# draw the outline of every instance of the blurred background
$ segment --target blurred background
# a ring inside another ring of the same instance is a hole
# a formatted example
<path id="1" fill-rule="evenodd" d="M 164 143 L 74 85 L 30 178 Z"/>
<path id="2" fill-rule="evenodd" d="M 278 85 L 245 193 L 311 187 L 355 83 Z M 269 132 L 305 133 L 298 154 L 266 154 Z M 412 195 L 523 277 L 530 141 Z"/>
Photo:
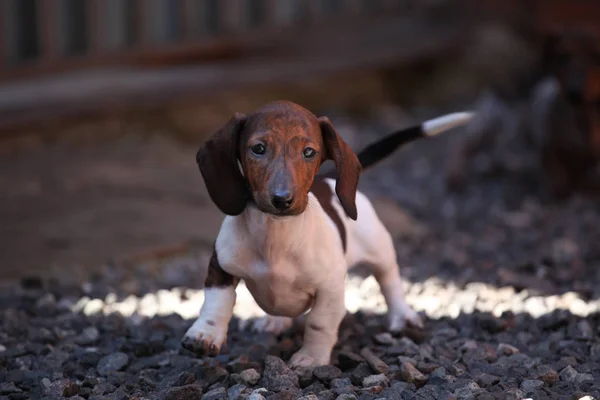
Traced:
<path id="1" fill-rule="evenodd" d="M 364 177 L 361 188 L 377 198 L 379 210 L 396 235 L 405 276 L 414 280 L 433 275 L 453 280 L 495 280 L 522 282 L 525 274 L 536 282 L 549 275 L 550 292 L 563 284 L 551 271 L 558 262 L 551 255 L 568 253 L 566 270 L 594 271 L 598 265 L 596 205 L 592 199 L 597 158 L 600 153 L 600 25 L 600 2 L 589 0 L 1 0 L 0 15 L 0 278 L 9 281 L 30 276 L 87 280 L 92 272 L 102 275 L 123 265 L 165 265 L 164 259 L 178 258 L 159 279 L 168 284 L 190 283 L 185 272 L 206 261 L 191 251 L 209 252 L 223 217 L 207 197 L 194 157 L 199 144 L 235 112 L 249 112 L 267 102 L 280 99 L 294 100 L 319 115 L 327 115 L 356 151 L 387 132 L 448 112 L 472 109 L 480 113 L 476 121 L 441 138 L 413 144 Z M 594 298 L 598 287 L 578 288 Z M 567 288 L 574 285 L 569 271 Z"/>
<path id="2" fill-rule="evenodd" d="M 330 121 L 356 152 L 385 134 L 449 112 L 472 110 L 478 115 L 469 125 L 406 146 L 361 176 L 360 189 L 367 194 L 394 238 L 408 303 L 426 317 L 426 333 L 404 332 L 399 339 L 385 332 L 385 305 L 376 280 L 359 269 L 347 277 L 346 315 L 335 351 L 361 353 L 365 346 L 389 365 L 390 378 L 377 387 L 383 398 L 418 398 L 463 398 L 600 398 L 600 173 L 600 0 L 0 0 L 0 398 L 64 398 L 78 392 L 84 398 L 156 398 L 164 390 L 170 399 L 186 397 L 187 389 L 222 391 L 205 398 L 224 398 L 229 373 L 261 367 L 267 353 L 287 359 L 302 343 L 301 328 L 276 336 L 239 330 L 236 323 L 261 313 L 241 283 L 227 342 L 230 353 L 215 358 L 227 371 L 182 349 L 179 341 L 202 305 L 204 277 L 223 215 L 210 200 L 194 158 L 199 145 L 236 112 L 248 113 L 270 101 L 291 99 Z M 366 364 L 343 366 L 339 364 L 359 387 L 370 372 Z M 375 398 L 373 387 L 333 388 L 327 399 L 341 394 L 340 389 Z"/>

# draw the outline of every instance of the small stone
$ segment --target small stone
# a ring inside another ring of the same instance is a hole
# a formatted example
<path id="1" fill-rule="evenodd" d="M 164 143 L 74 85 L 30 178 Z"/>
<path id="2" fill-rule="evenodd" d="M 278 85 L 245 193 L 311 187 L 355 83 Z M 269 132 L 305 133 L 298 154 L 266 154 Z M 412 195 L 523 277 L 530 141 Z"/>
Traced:
<path id="1" fill-rule="evenodd" d="M 268 396 L 269 399 L 276 400 L 295 400 L 299 397 L 301 396 L 301 392 L 297 389 L 285 389 L 271 396 Z"/>
<path id="2" fill-rule="evenodd" d="M 340 377 L 342 373 L 340 369 L 332 365 L 323 365 L 325 366 L 320 366 L 314 369 L 313 374 L 316 378 L 324 382 L 328 382 L 332 380 Z"/>
<path id="3" fill-rule="evenodd" d="M 588 340 L 592 339 L 594 335 L 592 326 L 590 324 L 587 320 L 583 319 L 577 323 L 577 335 L 579 339 Z"/>
<path id="4" fill-rule="evenodd" d="M 284 361 L 277 357 L 268 355 L 265 359 L 265 367 L 261 381 L 261 385 L 265 387 L 266 389 L 274 392 L 278 392 L 285 389 L 294 388 L 298 388 L 299 386 L 298 376 L 286 365 Z"/>
<path id="5" fill-rule="evenodd" d="M 407 337 L 402 337 L 396 344 L 396 345 L 391 347 L 387 350 L 387 354 L 392 355 L 396 355 L 414 356 L 419 353 L 419 347 L 414 341 Z"/>
<path id="6" fill-rule="evenodd" d="M 360 363 L 364 361 L 360 356 L 354 353 L 350 352 L 340 352 L 338 356 L 338 363 L 340 368 L 344 371 L 357 367 Z"/>
<path id="7" fill-rule="evenodd" d="M 138 383 L 140 387 L 146 391 L 150 391 L 155 389 L 156 387 L 156 383 L 151 379 L 147 376 L 141 375 L 138 379 Z"/>
<path id="8" fill-rule="evenodd" d="M 252 386 L 256 385 L 259 381 L 261 377 L 260 375 L 255 369 L 251 368 L 243 371 L 238 375 L 239 377 L 238 383 L 242 383 L 248 385 L 248 386 Z"/>
<path id="9" fill-rule="evenodd" d="M 238 384 L 231 386 L 227 391 L 227 398 L 233 400 L 239 399 L 241 395 L 247 391 L 247 387 L 242 384 Z"/>
<path id="10" fill-rule="evenodd" d="M 179 387 L 175 387 L 168 390 L 165 396 L 164 400 L 201 400 L 203 392 L 201 386 L 194 384 L 188 385 Z"/>
<path id="11" fill-rule="evenodd" d="M 418 370 L 410 363 L 407 362 L 402 364 L 400 368 L 400 372 L 401 376 L 406 382 L 413 383 L 418 387 L 422 386 L 427 380 L 427 377 Z"/>
<path id="12" fill-rule="evenodd" d="M 23 391 L 15 385 L 14 382 L 5 382 L 0 384 L 0 394 L 6 395 L 16 393 L 20 393 Z"/>
<path id="13" fill-rule="evenodd" d="M 441 384 L 443 385 L 453 381 L 454 379 L 452 376 L 448 375 L 446 370 L 444 367 L 440 367 L 438 368 L 432 372 L 428 380 L 428 384 Z"/>
<path id="14" fill-rule="evenodd" d="M 294 371 L 298 377 L 300 386 L 302 388 L 309 386 L 312 382 L 314 377 L 313 376 L 313 368 L 311 367 L 299 367 L 294 370 Z"/>
<path id="15" fill-rule="evenodd" d="M 336 396 L 336 400 L 357 400 L 357 398 L 355 395 L 351 394 L 343 393 L 345 394 L 340 394 L 337 398 Z"/>
<path id="16" fill-rule="evenodd" d="M 396 341 L 393 337 L 389 332 L 385 332 L 375 335 L 374 338 L 375 342 L 381 345 L 386 345 L 390 346 L 396 343 Z"/>
<path id="17" fill-rule="evenodd" d="M 485 373 L 482 373 L 477 375 L 476 380 L 479 386 L 486 388 L 492 386 L 496 384 L 500 381 L 500 377 L 493 375 Z"/>
<path id="18" fill-rule="evenodd" d="M 41 309 L 48 309 L 54 307 L 56 304 L 56 300 L 55 296 L 51 293 L 47 293 L 41 297 L 36 301 L 36 308 Z"/>
<path id="19" fill-rule="evenodd" d="M 75 340 L 76 343 L 83 346 L 88 346 L 94 344 L 99 338 L 99 332 L 97 328 L 92 326 L 85 328 L 82 332 Z"/>
<path id="20" fill-rule="evenodd" d="M 427 374 L 431 373 L 432 372 L 439 367 L 439 365 L 434 363 L 423 362 L 419 362 L 415 367 L 419 370 Z"/>
<path id="21" fill-rule="evenodd" d="M 60 379 L 53 382 L 48 386 L 44 385 L 45 387 L 44 393 L 50 396 L 59 397 L 70 397 L 75 395 L 78 393 L 79 389 L 78 385 L 69 379 Z"/>
<path id="22" fill-rule="evenodd" d="M 326 389 L 324 385 L 320 382 L 316 381 L 311 384 L 303 389 L 303 394 L 316 394 Z M 331 382 L 333 386 L 333 383 L 337 380 L 335 380 Z"/>
<path id="23" fill-rule="evenodd" d="M 260 388 L 253 390 L 249 397 L 248 396 L 248 400 L 259 400 L 264 399 L 266 398 L 264 397 L 269 395 L 269 391 L 267 389 L 263 388 Z"/>
<path id="24" fill-rule="evenodd" d="M 544 386 L 544 382 L 540 380 L 525 380 L 521 382 L 520 388 L 526 393 L 530 393 Z"/>
<path id="25" fill-rule="evenodd" d="M 109 394 L 115 391 L 116 387 L 112 384 L 108 382 L 101 382 L 94 386 L 93 390 L 92 388 L 92 393 L 95 395 L 102 395 Z"/>
<path id="26" fill-rule="evenodd" d="M 79 392 L 79 386 L 74 382 L 70 382 L 64 387 L 63 392 L 63 397 L 67 397 L 66 398 L 74 396 L 78 394 Z"/>
<path id="27" fill-rule="evenodd" d="M 479 324 L 482 328 L 490 333 L 494 334 L 498 333 L 502 331 L 506 328 L 504 323 L 501 319 L 497 318 L 490 314 L 482 314 L 479 320 L 478 319 Z"/>
<path id="28" fill-rule="evenodd" d="M 208 365 L 202 366 L 196 369 L 195 374 L 195 378 L 197 383 L 205 390 L 213 384 L 226 381 L 229 377 L 229 373 L 223 368 L 216 365 L 212 364 Z"/>
<path id="29" fill-rule="evenodd" d="M 516 388 L 510 388 L 504 392 L 502 399 L 511 400 L 523 400 L 525 395 L 520 389 Z"/>
<path id="30" fill-rule="evenodd" d="M 585 382 L 594 380 L 594 376 L 592 374 L 588 373 L 578 373 L 575 378 L 575 383 L 578 385 L 580 385 Z"/>
<path id="31" fill-rule="evenodd" d="M 405 362 L 409 363 L 416 367 L 417 365 L 417 361 L 410 357 L 402 356 L 398 356 L 398 362 L 400 365 Z"/>
<path id="32" fill-rule="evenodd" d="M 336 378 L 338 379 L 333 379 L 330 383 L 330 388 L 335 388 L 350 387 L 352 384 L 351 380 L 348 378 Z"/>
<path id="33" fill-rule="evenodd" d="M 337 397 L 329 390 L 323 390 L 317 394 L 319 400 L 333 400 Z"/>
<path id="34" fill-rule="evenodd" d="M 377 375 L 371 375 L 365 378 L 364 378 L 362 383 L 364 387 L 383 386 L 387 386 L 389 380 L 388 379 L 385 374 L 379 374 Z"/>
<path id="35" fill-rule="evenodd" d="M 235 373 L 239 373 L 247 369 L 253 368 L 257 370 L 260 369 L 260 365 L 250 360 L 248 356 L 244 354 L 235 359 L 231 361 L 227 364 L 227 368 L 230 372 Z"/>
<path id="36" fill-rule="evenodd" d="M 224 387 L 220 387 L 209 391 L 200 398 L 203 400 L 223 400 L 227 399 L 227 392 L 225 388 Z"/>
<path id="37" fill-rule="evenodd" d="M 248 400 L 263 400 L 267 399 L 260 393 L 258 392 L 254 392 L 249 395 L 251 396 L 248 396 Z"/>
<path id="38" fill-rule="evenodd" d="M 179 374 L 173 386 L 183 386 L 193 384 L 195 381 L 195 375 L 189 372 L 185 371 Z"/>
<path id="39" fill-rule="evenodd" d="M 476 400 L 494 400 L 497 398 L 493 396 L 493 395 L 486 391 L 483 390 L 483 388 L 480 392 L 479 390 L 476 396 Z"/>
<path id="40" fill-rule="evenodd" d="M 373 373 L 370 367 L 365 363 L 362 363 L 358 366 L 351 372 L 350 377 L 353 384 L 357 386 L 362 384 L 364 378 L 371 375 Z"/>
<path id="41" fill-rule="evenodd" d="M 308 394 L 310 395 L 306 395 L 299 398 L 298 400 L 319 400 L 319 397 L 313 394 Z"/>
<path id="42" fill-rule="evenodd" d="M 369 348 L 363 348 L 360 354 L 365 360 L 369 366 L 375 373 L 379 373 L 386 374 L 389 372 L 389 366 L 378 357 L 374 354 L 372 352 Z"/>
<path id="43" fill-rule="evenodd" d="M 515 354 L 520 352 L 519 349 L 511 345 L 504 343 L 500 343 L 497 349 L 497 353 L 508 356 Z"/>
<path id="44" fill-rule="evenodd" d="M 558 381 L 559 377 L 559 375 L 556 370 L 553 369 L 547 366 L 541 366 L 537 368 L 536 379 L 540 380 L 544 382 L 549 385 L 553 385 Z"/>
<path id="45" fill-rule="evenodd" d="M 129 358 L 127 354 L 121 352 L 117 352 L 101 358 L 97 366 L 97 370 L 100 375 L 106 376 L 113 372 L 119 371 L 125 367 L 129 362 Z"/>
<path id="46" fill-rule="evenodd" d="M 467 381 L 466 384 L 455 390 L 454 393 L 455 396 L 460 399 L 474 399 L 475 397 L 475 393 L 480 387 L 476 382 L 472 381 Z"/>
<path id="47" fill-rule="evenodd" d="M 578 372 L 571 366 L 569 365 L 560 371 L 559 376 L 561 381 L 569 382 L 570 383 L 574 382 L 578 374 Z"/>

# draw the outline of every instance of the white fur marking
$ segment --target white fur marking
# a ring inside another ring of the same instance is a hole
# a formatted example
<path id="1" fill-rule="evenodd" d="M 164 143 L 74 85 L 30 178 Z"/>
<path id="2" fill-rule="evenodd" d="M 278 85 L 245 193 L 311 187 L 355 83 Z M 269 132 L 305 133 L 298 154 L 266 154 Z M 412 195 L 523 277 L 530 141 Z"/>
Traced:
<path id="1" fill-rule="evenodd" d="M 422 125 L 422 129 L 426 136 L 434 136 L 450 129 L 466 124 L 472 120 L 475 114 L 476 113 L 470 112 L 458 112 L 449 114 L 436 118 L 426 121 Z"/>
<path id="2" fill-rule="evenodd" d="M 220 348 L 226 339 L 229 321 L 232 318 L 236 295 L 234 286 L 220 288 L 209 288 L 205 289 L 205 298 L 198 318 L 188 330 L 185 334 L 186 338 L 204 342 L 207 346 L 214 345 Z"/>

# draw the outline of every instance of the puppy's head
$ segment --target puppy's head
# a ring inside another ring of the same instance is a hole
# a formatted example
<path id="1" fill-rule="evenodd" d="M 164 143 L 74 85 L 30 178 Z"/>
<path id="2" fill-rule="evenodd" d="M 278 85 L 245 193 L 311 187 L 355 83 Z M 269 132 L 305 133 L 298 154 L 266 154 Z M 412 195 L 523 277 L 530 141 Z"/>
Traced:
<path id="1" fill-rule="evenodd" d="M 237 113 L 202 145 L 197 154 L 197 162 L 212 200 L 226 215 L 240 215 L 249 202 L 253 202 L 262 212 L 279 216 L 298 215 L 306 209 L 308 202 L 308 193 L 321 164 L 328 159 L 334 160 L 337 175 L 336 192 L 345 211 L 350 218 L 357 219 L 355 196 L 361 167 L 356 155 L 337 133 L 326 117 L 318 118 L 309 111 L 294 103 L 281 101 L 266 105 L 248 116 Z"/>

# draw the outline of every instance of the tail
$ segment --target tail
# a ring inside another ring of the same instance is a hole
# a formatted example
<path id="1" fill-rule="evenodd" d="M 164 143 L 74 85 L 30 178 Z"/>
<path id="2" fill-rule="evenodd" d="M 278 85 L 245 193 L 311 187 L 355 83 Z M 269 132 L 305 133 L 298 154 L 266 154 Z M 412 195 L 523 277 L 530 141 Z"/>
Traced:
<path id="1" fill-rule="evenodd" d="M 357 154 L 360 163 L 363 169 L 367 169 L 388 156 L 400 147 L 405 144 L 421 138 L 430 137 L 434 136 L 451 129 L 466 124 L 472 120 L 475 114 L 472 112 L 458 112 L 449 114 L 426 121 L 418 125 L 393 132 L 379 141 L 368 146 Z"/>

